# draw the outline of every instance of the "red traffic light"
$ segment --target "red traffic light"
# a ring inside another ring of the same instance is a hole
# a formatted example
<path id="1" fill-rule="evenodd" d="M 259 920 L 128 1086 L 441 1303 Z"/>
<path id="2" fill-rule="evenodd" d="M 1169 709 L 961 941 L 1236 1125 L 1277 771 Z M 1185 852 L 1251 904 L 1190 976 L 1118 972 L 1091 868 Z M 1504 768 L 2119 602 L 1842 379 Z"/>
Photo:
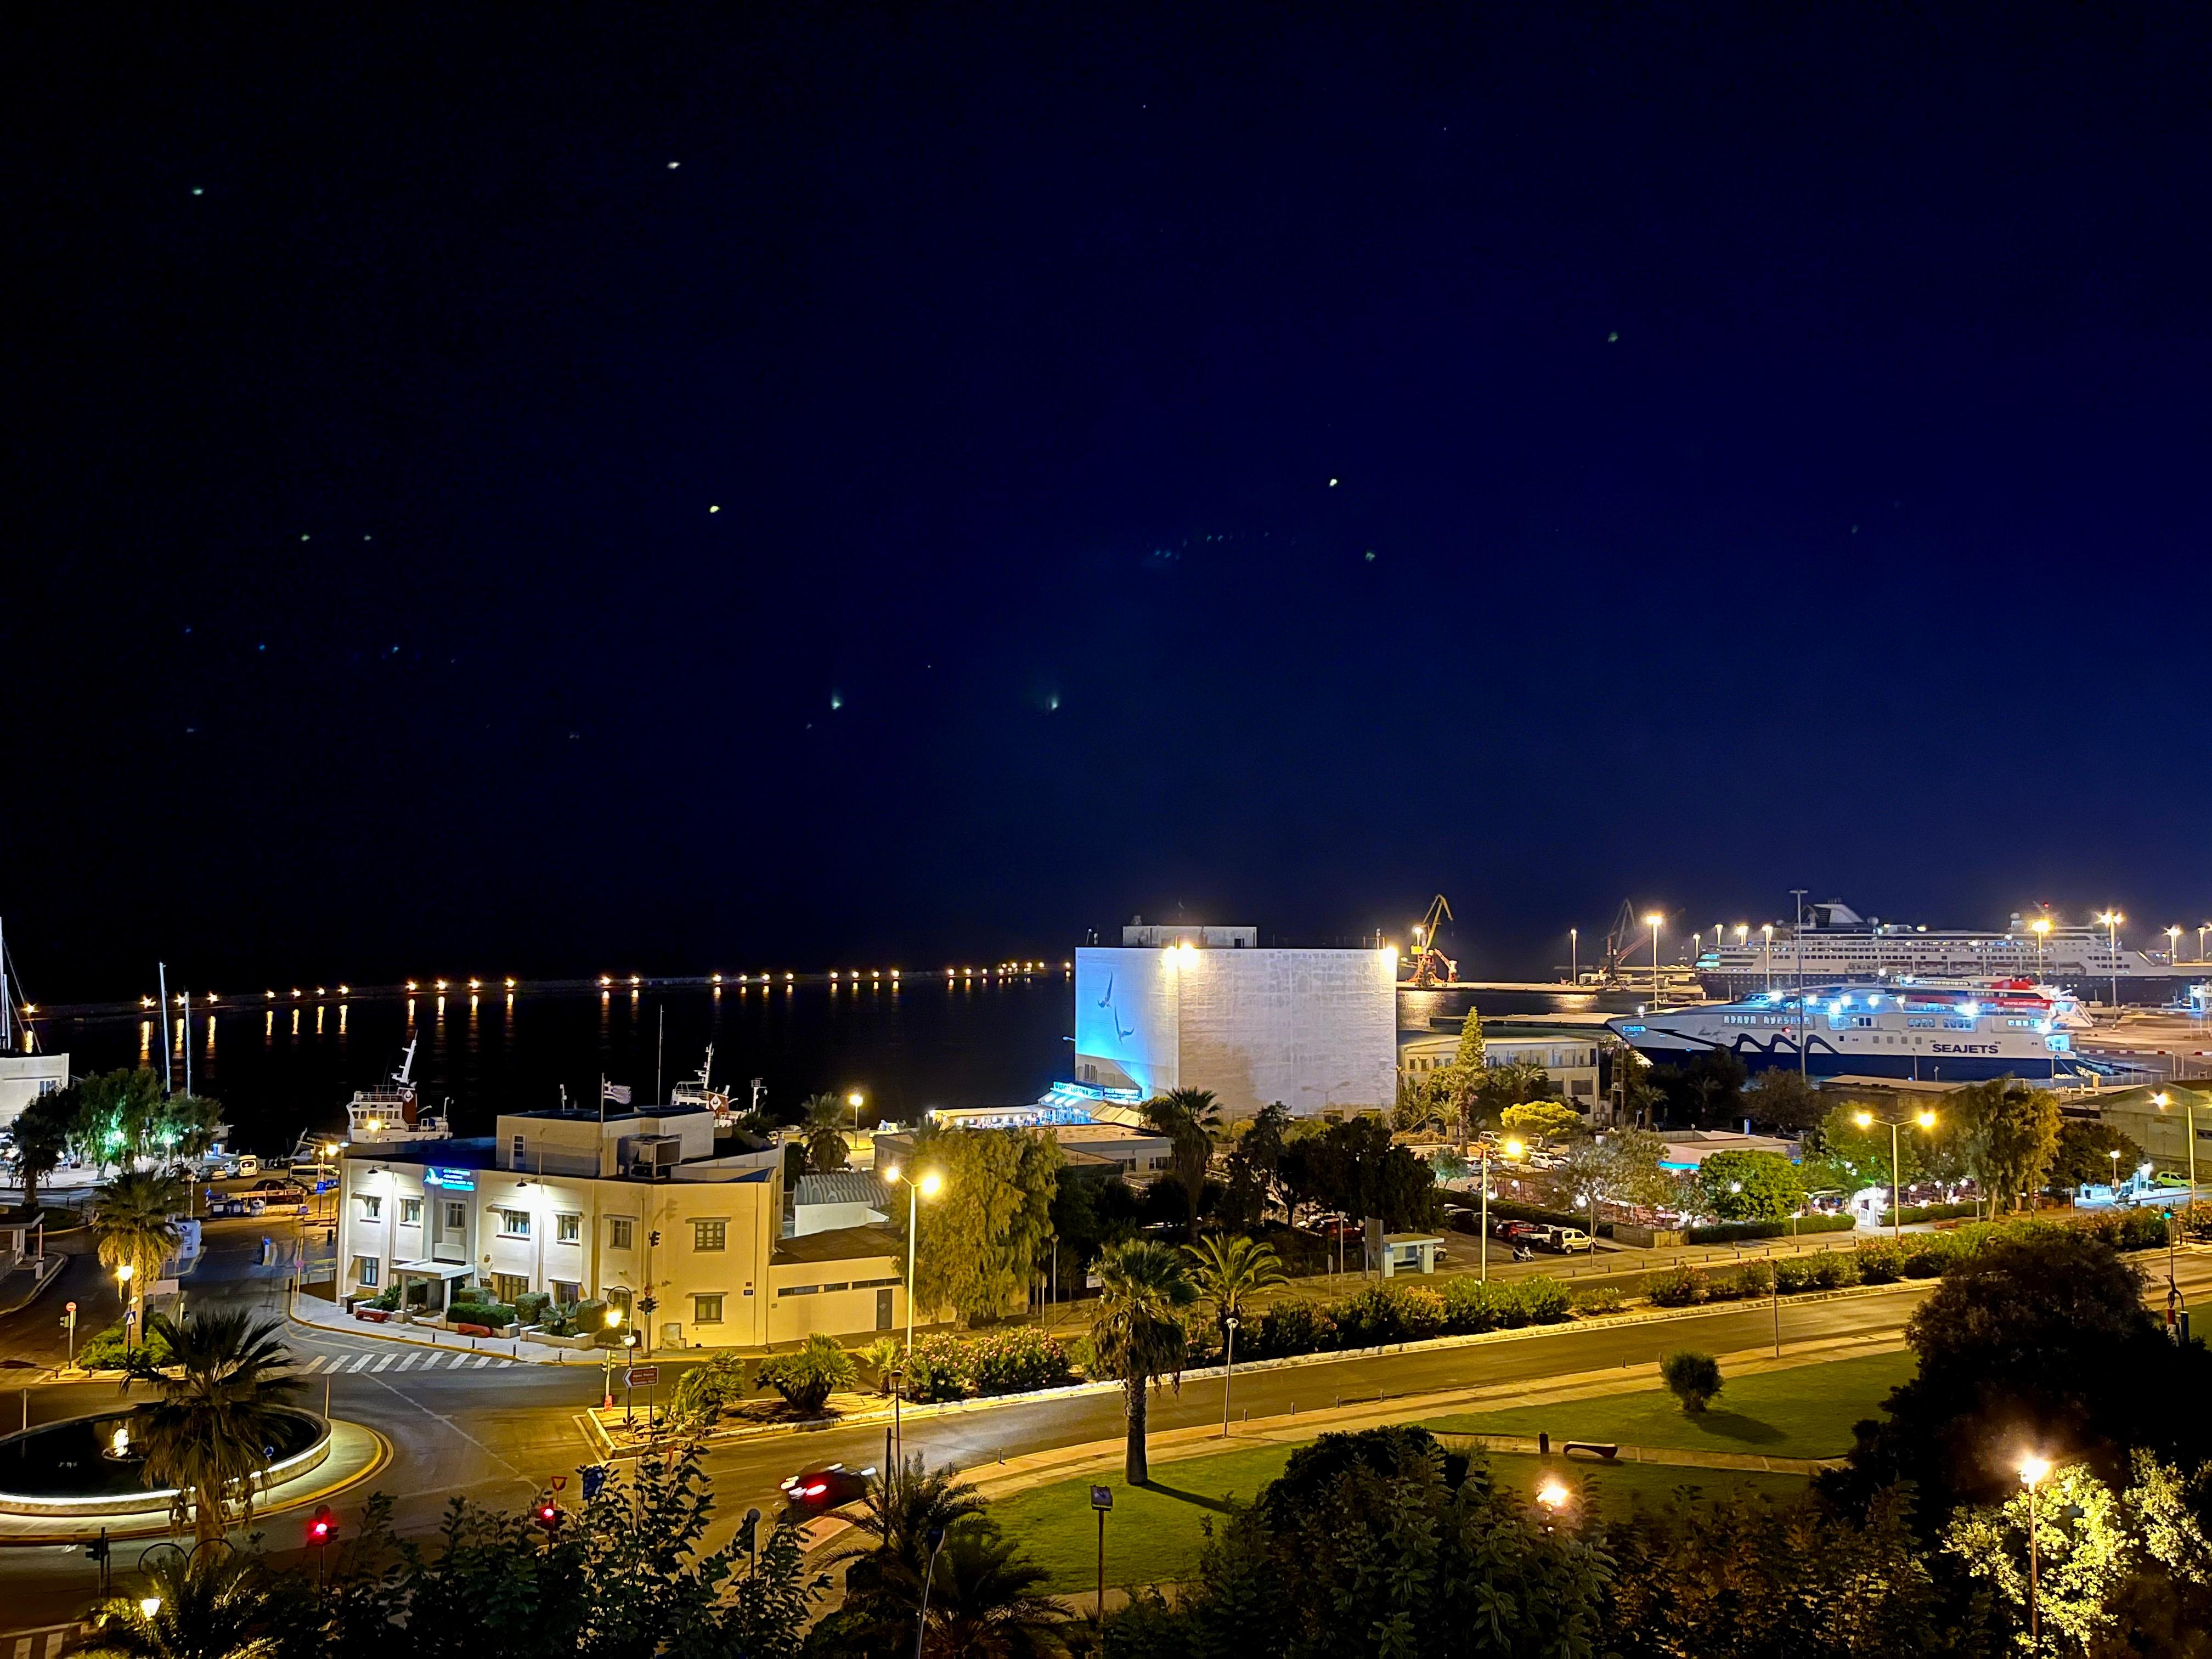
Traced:
<path id="1" fill-rule="evenodd" d="M 318 1509 L 309 1521 L 307 1530 L 307 1541 L 312 1547 L 320 1547 L 328 1543 L 336 1534 L 337 1528 L 330 1510 L 325 1506 Z"/>
<path id="2" fill-rule="evenodd" d="M 541 1501 L 535 1512 L 535 1522 L 550 1535 L 557 1533 L 562 1520 L 562 1510 L 549 1499 Z"/>

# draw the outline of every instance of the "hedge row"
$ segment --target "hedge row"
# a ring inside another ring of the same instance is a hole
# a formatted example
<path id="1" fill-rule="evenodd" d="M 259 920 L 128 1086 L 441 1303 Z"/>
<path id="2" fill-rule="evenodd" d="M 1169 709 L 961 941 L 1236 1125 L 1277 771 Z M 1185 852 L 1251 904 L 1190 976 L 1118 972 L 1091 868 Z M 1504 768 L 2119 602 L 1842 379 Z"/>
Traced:
<path id="1" fill-rule="evenodd" d="M 1029 1325 L 994 1330 L 963 1341 L 945 1333 L 925 1337 L 916 1343 L 908 1366 L 908 1398 L 931 1401 L 1028 1392 L 1061 1385 L 1073 1380 L 1074 1373 L 1068 1350 L 1061 1341 Z"/>
<path id="2" fill-rule="evenodd" d="M 1979 1204 L 1969 1201 L 1936 1205 L 1905 1206 L 1901 1215 L 1895 1210 L 1884 1211 L 1879 1224 L 1885 1227 L 1918 1222 L 1961 1218 L 1978 1218 L 1982 1207 Z"/>
<path id="3" fill-rule="evenodd" d="M 1758 1220 L 1723 1223 L 1685 1230 L 1686 1243 L 1700 1244 L 1811 1236 L 1850 1231 L 1856 1226 L 1855 1218 L 1846 1215 L 1818 1215 L 1778 1220 Z"/>
<path id="4" fill-rule="evenodd" d="M 1417 1285 L 1376 1285 L 1336 1300 L 1289 1299 L 1273 1304 L 1244 1322 L 1237 1341 L 1239 1357 L 1257 1359 L 1379 1346 L 1389 1343 L 1566 1321 L 1571 1316 L 1571 1301 L 1565 1286 L 1547 1276 L 1509 1281 L 1455 1278 L 1442 1292 Z M 1200 1358 L 1219 1354 L 1219 1336 L 1208 1323 L 1192 1332 Z"/>

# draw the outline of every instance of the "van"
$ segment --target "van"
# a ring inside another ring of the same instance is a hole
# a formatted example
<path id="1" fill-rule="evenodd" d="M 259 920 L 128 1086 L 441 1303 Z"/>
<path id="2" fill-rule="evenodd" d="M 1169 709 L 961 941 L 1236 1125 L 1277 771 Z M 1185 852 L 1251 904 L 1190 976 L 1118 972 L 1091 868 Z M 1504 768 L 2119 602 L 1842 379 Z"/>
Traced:
<path id="1" fill-rule="evenodd" d="M 1590 1236 L 1578 1228 L 1568 1227 L 1553 1227 L 1544 1230 L 1544 1236 L 1535 1241 L 1543 1248 L 1563 1254 L 1568 1254 L 1590 1251 L 1595 1248 Z"/>

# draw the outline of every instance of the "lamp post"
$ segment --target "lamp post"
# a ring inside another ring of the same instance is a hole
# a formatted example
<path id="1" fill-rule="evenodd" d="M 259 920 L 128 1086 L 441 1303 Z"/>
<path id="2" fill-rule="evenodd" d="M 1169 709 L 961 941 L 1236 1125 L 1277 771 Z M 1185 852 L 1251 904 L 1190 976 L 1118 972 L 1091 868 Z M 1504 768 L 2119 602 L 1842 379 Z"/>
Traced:
<path id="1" fill-rule="evenodd" d="M 2189 1208 L 2192 1215 L 2197 1194 L 2196 1134 L 2193 1115 L 2193 1096 L 2185 1092 L 2183 1102 L 2185 1114 L 2188 1140 L 2188 1164 L 2190 1187 Z M 2172 1103 L 2172 1095 L 2161 1090 L 2152 1097 L 2153 1102 L 2161 1112 L 2169 1109 Z"/>
<path id="2" fill-rule="evenodd" d="M 1902 1185 L 1901 1182 L 1899 1130 L 1905 1121 L 1911 1121 L 1924 1130 L 1932 1128 L 1937 1121 L 1933 1110 L 1922 1110 L 1909 1120 L 1885 1117 L 1878 1119 L 1871 1111 L 1862 1109 L 1854 1114 L 1854 1120 L 1862 1129 L 1870 1128 L 1878 1121 L 1891 1127 L 1893 1146 L 1892 1174 L 1892 1204 L 1893 1239 L 1901 1239 Z"/>
<path id="3" fill-rule="evenodd" d="M 2045 945 L 2051 924 L 2048 916 L 2040 916 L 2029 924 L 2037 939 L 2037 977 L 2039 983 L 2044 974 L 2044 952 Z"/>
<path id="4" fill-rule="evenodd" d="M 2178 965 L 2179 961 L 2178 942 L 2183 930 L 2177 925 L 2171 925 L 2166 931 L 2169 942 L 2169 967 Z"/>
<path id="5" fill-rule="evenodd" d="M 126 1353 L 130 1348 L 133 1323 L 130 1285 L 135 1275 L 135 1267 L 129 1261 L 118 1264 L 115 1271 L 119 1294 L 125 1304 L 125 1347 Z"/>
<path id="6" fill-rule="evenodd" d="M 1578 963 L 1578 929 L 1570 927 L 1571 957 L 1571 983 L 1579 985 Z"/>
<path id="7" fill-rule="evenodd" d="M 603 1365 L 603 1409 L 611 1409 L 611 1370 L 613 1346 L 608 1346 L 605 1348 Z M 621 1308 L 611 1304 L 605 1310 L 604 1322 L 606 1332 L 612 1333 L 621 1326 L 623 1316 Z"/>
<path id="8" fill-rule="evenodd" d="M 1651 931 L 1653 955 L 1652 969 L 1652 994 L 1651 1005 L 1654 1012 L 1659 1012 L 1662 1006 L 1660 975 L 1660 928 L 1664 917 L 1656 911 L 1646 915 L 1645 920 Z"/>
<path id="9" fill-rule="evenodd" d="M 1225 1334 L 1226 1368 L 1224 1380 L 1222 1437 L 1226 1441 L 1230 1432 L 1230 1394 L 1234 1375 L 1234 1340 L 1240 1322 L 1232 1313 L 1224 1319 Z"/>
<path id="10" fill-rule="evenodd" d="M 1486 1283 L 1489 1231 L 1487 1225 L 1487 1204 L 1490 1180 L 1490 1147 L 1486 1142 L 1481 1147 L 1480 1239 L 1480 1279 Z M 1504 1152 L 1509 1160 L 1517 1161 L 1523 1153 L 1523 1143 L 1510 1139 L 1504 1145 Z"/>
<path id="11" fill-rule="evenodd" d="M 921 1172 L 919 1176 L 900 1170 L 895 1163 L 884 1170 L 886 1182 L 904 1182 L 909 1188 L 909 1213 L 907 1287 L 908 1297 L 908 1313 L 907 1352 L 910 1358 L 914 1349 L 915 1317 L 915 1266 L 919 1198 L 934 1197 L 942 1187 L 942 1176 L 933 1170 Z"/>
<path id="12" fill-rule="evenodd" d="M 2199 925 L 2197 931 L 2199 934 L 2199 951 L 2198 964 L 2202 965 L 2205 960 L 2207 934 L 2212 933 L 2212 922 Z"/>
<path id="13" fill-rule="evenodd" d="M 2019 1466 L 2019 1475 L 2029 1495 L 2028 1515 L 2028 1610 L 2030 1624 L 2030 1654 L 2039 1651 L 2039 1615 L 2038 1601 L 2038 1546 L 2037 1540 L 2038 1510 L 2037 1493 L 2040 1480 L 2049 1474 L 2051 1465 L 2045 1458 L 2031 1455 Z"/>
<path id="14" fill-rule="evenodd" d="M 2098 920 L 2107 927 L 2108 937 L 2108 967 L 2111 975 L 2111 1003 L 2114 1010 L 2118 1008 L 2117 974 L 2118 965 L 2116 932 L 2117 925 L 2126 918 L 2116 909 L 2109 908 L 2099 915 Z"/>
<path id="15" fill-rule="evenodd" d="M 1771 993 L 1771 939 L 1773 929 L 1772 924 L 1762 924 L 1765 985 L 1765 992 Z"/>
<path id="16" fill-rule="evenodd" d="M 860 1128 L 860 1111 L 864 1100 L 864 1093 L 856 1088 L 848 1093 L 847 1103 L 854 1111 L 854 1127 L 857 1133 Z"/>

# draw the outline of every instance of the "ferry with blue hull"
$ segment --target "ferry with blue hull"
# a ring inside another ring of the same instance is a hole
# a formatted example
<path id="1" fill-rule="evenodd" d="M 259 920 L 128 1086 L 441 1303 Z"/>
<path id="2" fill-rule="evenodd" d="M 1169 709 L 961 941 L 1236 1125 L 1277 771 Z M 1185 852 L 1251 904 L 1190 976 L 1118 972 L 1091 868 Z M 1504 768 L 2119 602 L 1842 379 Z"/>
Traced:
<path id="1" fill-rule="evenodd" d="M 2095 1069 L 2075 1055 L 2069 1030 L 2085 1023 L 2073 998 L 2046 986 L 2014 981 L 1968 985 L 1893 984 L 1878 988 L 1847 982 L 1765 993 L 1741 1000 L 1625 1016 L 1607 1022 L 1615 1035 L 1655 1064 L 1682 1066 L 1705 1054 L 1723 1050 L 1734 1054 L 1749 1072 L 1801 1066 L 1812 1078 L 1878 1077 L 1932 1082 L 1978 1081 L 2008 1075 L 2025 1080 L 2074 1081 Z"/>

